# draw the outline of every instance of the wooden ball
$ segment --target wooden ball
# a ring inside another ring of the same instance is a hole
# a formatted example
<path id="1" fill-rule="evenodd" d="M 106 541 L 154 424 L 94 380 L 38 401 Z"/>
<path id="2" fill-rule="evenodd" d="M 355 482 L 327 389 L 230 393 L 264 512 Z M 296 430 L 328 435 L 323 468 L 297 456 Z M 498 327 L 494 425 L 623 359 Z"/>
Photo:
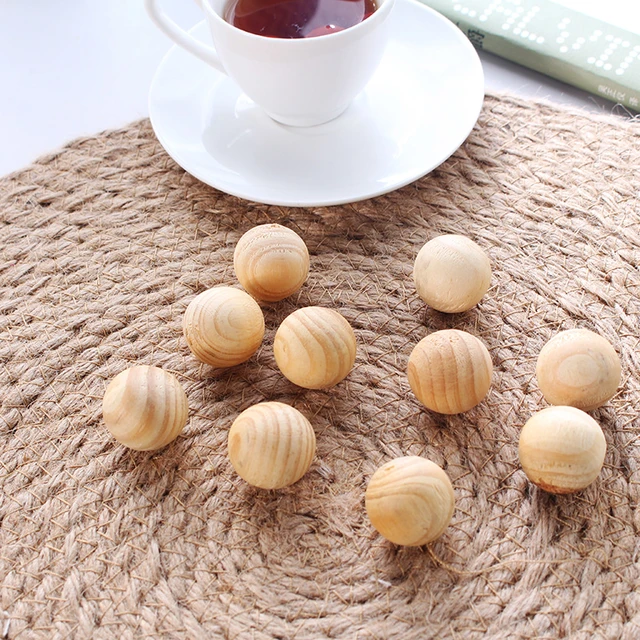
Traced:
<path id="1" fill-rule="evenodd" d="M 620 383 L 621 373 L 620 359 L 612 346 L 606 339 L 587 329 L 571 329 L 557 334 L 542 348 L 537 362 L 536 373 L 539 386 L 546 400 L 552 405 L 568 405 L 588 411 L 599 407 L 608 401 L 615 393 Z"/>
<path id="2" fill-rule="evenodd" d="M 480 246 L 465 236 L 452 234 L 435 237 L 425 244 L 419 252 L 415 261 L 413 275 L 417 291 L 422 300 L 438 311 L 449 313 L 463 312 L 475 306 L 485 294 L 490 284 L 491 276 L 491 265 L 487 255 Z"/>
<path id="3" fill-rule="evenodd" d="M 309 268 L 309 253 L 303 240 L 292 230 L 278 224 L 264 224 L 251 229 L 242 236 L 234 251 L 234 267 L 237 278 L 247 292 L 256 299 L 270 302 L 282 300 L 299 290 L 307 279 Z"/>
<path id="4" fill-rule="evenodd" d="M 488 350 L 478 338 L 466 332 L 458 330 L 441 330 L 428 335 L 417 344 L 410 355 L 408 366 L 408 377 L 411 388 L 418 399 L 430 410 L 444 414 L 456 414 L 469 410 L 483 400 L 490 388 L 493 368 Z"/>
<path id="5" fill-rule="evenodd" d="M 198 360 L 215 367 L 230 367 L 246 361 L 257 351 L 261 344 L 265 333 L 264 316 L 259 306 L 251 296 L 241 290 L 221 285 L 205 291 L 192 300 L 185 313 L 183 321 L 184 336 L 191 351 Z"/>
<path id="6" fill-rule="evenodd" d="M 103 400 L 103 416 L 106 426 L 115 439 L 129 448 L 143 451 L 160 449 L 174 440 L 181 432 L 186 424 L 188 413 L 188 403 L 186 395 L 179 382 L 172 374 L 154 366 L 138 365 L 121 372 L 108 385 Z"/>
<path id="7" fill-rule="evenodd" d="M 337 384 L 347 376 L 353 367 L 356 354 L 356 339 L 352 328 L 342 315 L 331 309 L 320 307 L 306 307 L 293 312 L 282 323 L 275 334 L 274 343 L 274 352 L 276 363 L 285 377 L 295 384 L 308 389 L 318 389 L 329 388 Z"/>
<path id="8" fill-rule="evenodd" d="M 455 499 L 453 488 L 447 474 L 436 464 L 426 459 L 416 456 L 409 456 L 395 459 L 381 466 L 370 479 L 365 495 L 365 505 L 368 516 L 373 526 L 384 538 L 398 545 L 417 546 L 426 544 L 439 537 L 450 523 L 454 509 Z"/>
<path id="9" fill-rule="evenodd" d="M 236 472 L 249 484 L 265 489 L 277 489 L 291 485 L 301 478 L 309 468 L 315 453 L 316 440 L 312 425 L 299 411 L 288 405 L 278 402 L 263 402 L 246 409 L 233 422 L 228 437 L 229 458 Z"/>
<path id="10" fill-rule="evenodd" d="M 570 493 L 582 490 L 591 484 L 599 474 L 603 465 L 606 449 L 606 441 L 601 428 L 593 418 L 577 408 L 565 406 L 553 406 L 542 410 L 531 417 L 526 423 L 521 431 L 519 443 L 519 456 L 522 467 L 530 481 L 546 491 L 558 494 Z"/>

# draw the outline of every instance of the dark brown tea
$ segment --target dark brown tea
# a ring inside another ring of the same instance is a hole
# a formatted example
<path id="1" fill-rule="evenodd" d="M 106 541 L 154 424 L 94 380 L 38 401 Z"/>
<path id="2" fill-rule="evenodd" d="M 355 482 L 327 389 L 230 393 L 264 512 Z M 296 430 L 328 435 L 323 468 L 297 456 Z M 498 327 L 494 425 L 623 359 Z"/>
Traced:
<path id="1" fill-rule="evenodd" d="M 355 25 L 367 18 L 377 9 L 376 0 L 230 0 L 225 9 L 224 16 L 225 20 L 235 26 L 248 32 L 263 36 L 281 38 L 300 38 L 313 37 L 333 33 Z"/>

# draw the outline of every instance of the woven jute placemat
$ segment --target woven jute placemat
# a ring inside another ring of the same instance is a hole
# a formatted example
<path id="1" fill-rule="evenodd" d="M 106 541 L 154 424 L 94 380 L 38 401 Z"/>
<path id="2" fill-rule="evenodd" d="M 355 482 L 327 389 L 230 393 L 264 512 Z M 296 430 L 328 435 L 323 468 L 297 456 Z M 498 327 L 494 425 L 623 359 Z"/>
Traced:
<path id="1" fill-rule="evenodd" d="M 220 193 L 191 178 L 164 153 L 146 121 L 75 143 L 0 182 L 0 568 L 1 590 L 0 635 L 11 638 L 525 638 L 640 638 L 640 439 L 640 299 L 640 132 L 637 123 L 579 115 L 545 105 L 489 96 L 475 130 L 460 150 L 429 176 L 392 194 L 358 204 L 312 210 L 255 205 Z M 593 415 L 603 427 L 608 445 L 604 469 L 594 485 L 574 496 L 551 496 L 531 485 L 518 464 L 517 441 L 522 424 L 545 404 L 535 381 L 535 362 L 542 345 L 561 329 L 589 327 L 609 339 L 621 356 L 624 377 L 618 394 Z M 263 306 L 268 331 L 262 348 L 249 362 L 226 371 L 198 364 L 189 352 L 180 329 L 184 309 L 197 293 L 217 284 L 236 284 L 231 260 L 237 239 L 252 226 L 268 221 L 288 225 L 304 238 L 312 255 L 309 282 L 291 299 Z M 377 535 L 365 516 L 363 496 L 368 479 L 380 464 L 400 455 L 423 455 L 444 467 L 453 481 L 457 503 L 452 523 L 439 541 L 422 548 L 398 548 Z M 236 476 L 227 458 L 226 437 L 239 411 L 264 399 L 292 403 L 310 419 L 317 434 L 317 456 L 308 474 L 294 486 L 273 492 L 251 488 Z M 176 374 L 188 394 L 191 418 L 177 441 L 156 453 L 133 452 L 114 442 L 102 424 L 101 399 L 108 381 L 127 366 L 139 363 L 157 365 Z M 446 418 L 423 409 L 411 393 L 405 371 L 411 348 L 429 332 L 447 327 L 467 330 L 487 343 L 496 370 L 488 398 L 469 413 Z M 359 343 L 356 367 L 346 380 L 330 391 L 308 391 L 291 385 L 276 369 L 272 349 L 274 332 L 285 315 L 305 305 L 325 305 L 340 311 L 354 328 Z M 485 248 L 493 264 L 492 288 L 478 306 L 465 314 L 445 315 L 426 308 L 415 293 L 411 275 L 416 251 L 432 236 L 450 232 L 466 234 Z"/>

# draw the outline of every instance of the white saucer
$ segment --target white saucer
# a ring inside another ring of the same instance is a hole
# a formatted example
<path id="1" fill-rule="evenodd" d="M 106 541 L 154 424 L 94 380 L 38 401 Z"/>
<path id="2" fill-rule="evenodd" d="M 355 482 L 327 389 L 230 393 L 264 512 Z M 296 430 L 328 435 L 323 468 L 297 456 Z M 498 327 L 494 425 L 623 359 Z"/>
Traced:
<path id="1" fill-rule="evenodd" d="M 375 76 L 342 116 L 326 124 L 308 128 L 287 127 L 274 122 L 238 90 L 230 79 L 176 46 L 171 49 L 160 64 L 150 89 L 149 108 L 152 125 L 161 144 L 179 165 L 201 181 L 224 192 L 255 202 L 288 206 L 323 206 L 358 201 L 392 191 L 425 175 L 447 159 L 465 140 L 478 118 L 484 95 L 482 67 L 474 48 L 458 28 L 440 14 L 414 0 L 397 0 L 391 16 L 392 36 Z M 209 43 L 208 26 L 203 22 L 192 29 L 192 35 Z"/>

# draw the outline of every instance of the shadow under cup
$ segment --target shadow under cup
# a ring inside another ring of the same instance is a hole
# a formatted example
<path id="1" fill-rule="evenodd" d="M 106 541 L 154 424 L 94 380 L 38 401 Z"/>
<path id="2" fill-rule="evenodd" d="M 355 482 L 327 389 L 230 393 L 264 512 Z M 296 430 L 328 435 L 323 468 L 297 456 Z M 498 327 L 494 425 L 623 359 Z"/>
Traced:
<path id="1" fill-rule="evenodd" d="M 251 100 L 261 107 L 271 118 L 283 124 L 294 126 L 311 126 L 325 123 L 339 116 L 369 81 L 382 59 L 389 32 L 389 18 L 395 0 L 377 0 L 378 9 L 361 22 L 338 32 L 311 38 L 277 38 L 258 35 L 237 28 L 224 19 L 227 0 L 203 0 L 203 6 L 215 48 L 225 71 Z"/>

